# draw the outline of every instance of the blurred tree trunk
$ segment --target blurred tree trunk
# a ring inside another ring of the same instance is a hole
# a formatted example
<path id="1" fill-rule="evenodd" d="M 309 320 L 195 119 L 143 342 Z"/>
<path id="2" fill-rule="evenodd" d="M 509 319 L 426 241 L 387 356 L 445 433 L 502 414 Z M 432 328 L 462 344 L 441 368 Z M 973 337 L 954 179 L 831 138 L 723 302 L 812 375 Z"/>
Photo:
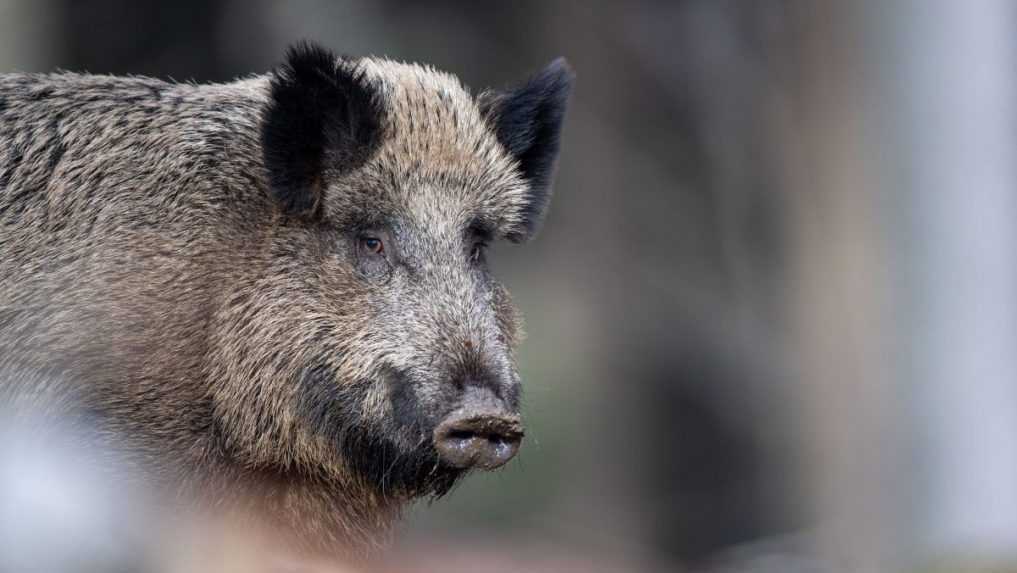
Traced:
<path id="1" fill-rule="evenodd" d="M 798 378 L 802 448 L 805 453 L 805 470 L 817 529 L 818 552 L 840 571 L 882 571 L 891 569 L 901 513 L 898 477 L 902 458 L 899 441 L 902 411 L 887 352 L 893 329 L 886 229 L 881 226 L 881 195 L 864 104 L 866 77 L 854 42 L 858 39 L 857 14 L 843 3 L 803 4 L 794 11 L 796 23 L 793 54 L 798 72 L 791 85 L 792 100 L 779 116 L 793 240 L 788 298 L 793 325 L 791 351 Z"/>
<path id="2" fill-rule="evenodd" d="M 821 554 L 846 571 L 883 571 L 941 562 L 982 563 L 1013 559 L 1017 536 L 1017 287 L 1013 246 L 1017 233 L 1017 199 L 1014 166 L 1013 8 L 1005 2 L 961 3 L 938 1 L 816 5 L 804 2 L 797 11 L 802 74 L 795 83 L 793 109 L 782 116 L 784 159 L 795 234 L 790 300 L 795 321 L 793 348 L 798 368 L 804 436 Z"/>

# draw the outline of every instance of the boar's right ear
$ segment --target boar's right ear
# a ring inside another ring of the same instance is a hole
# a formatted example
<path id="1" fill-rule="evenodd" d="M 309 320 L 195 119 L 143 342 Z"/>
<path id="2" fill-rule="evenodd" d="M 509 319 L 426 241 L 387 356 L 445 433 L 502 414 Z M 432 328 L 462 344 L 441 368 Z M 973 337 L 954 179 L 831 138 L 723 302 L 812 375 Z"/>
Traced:
<path id="1" fill-rule="evenodd" d="M 529 186 L 529 194 L 523 214 L 522 229 L 509 235 L 509 239 L 518 242 L 531 237 L 536 231 L 543 217 L 550 199 L 552 179 L 558 154 L 560 134 L 574 77 L 574 73 L 564 58 L 558 58 L 520 86 L 506 91 L 490 91 L 480 94 L 478 101 L 481 112 L 503 146 L 517 161 L 522 176 Z"/>
<path id="2" fill-rule="evenodd" d="M 327 173 L 344 173 L 356 168 L 368 160 L 380 143 L 382 108 L 375 90 L 355 63 L 338 57 L 330 51 L 309 43 L 301 43 L 289 48 L 285 62 L 272 74 L 269 101 L 262 124 L 261 135 L 265 166 L 268 172 L 271 193 L 286 213 L 300 217 L 316 217 L 320 211 Z"/>

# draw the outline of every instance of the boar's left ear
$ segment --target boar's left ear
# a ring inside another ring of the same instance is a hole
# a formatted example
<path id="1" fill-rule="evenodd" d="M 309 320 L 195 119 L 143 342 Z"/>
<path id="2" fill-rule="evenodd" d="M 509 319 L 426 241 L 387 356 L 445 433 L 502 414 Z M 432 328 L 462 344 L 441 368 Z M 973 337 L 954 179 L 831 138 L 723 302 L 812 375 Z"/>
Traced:
<path id="1" fill-rule="evenodd" d="M 288 49 L 286 62 L 272 74 L 269 99 L 261 129 L 262 147 L 272 195 L 286 214 L 305 218 L 317 216 L 321 208 L 326 174 L 340 174 L 356 168 L 369 159 L 380 143 L 382 109 L 373 87 L 365 78 L 354 61 L 341 59 L 330 51 L 309 43 L 300 43 Z"/>
<path id="2" fill-rule="evenodd" d="M 485 118 L 494 131 L 499 141 L 518 162 L 521 173 L 530 188 L 527 206 L 524 212 L 523 230 L 508 237 L 514 241 L 522 241 L 533 235 L 538 228 L 550 199 L 552 179 L 558 154 L 560 134 L 573 81 L 574 74 L 564 58 L 558 58 L 519 87 L 505 91 L 490 91 L 479 94 L 478 104 Z"/>

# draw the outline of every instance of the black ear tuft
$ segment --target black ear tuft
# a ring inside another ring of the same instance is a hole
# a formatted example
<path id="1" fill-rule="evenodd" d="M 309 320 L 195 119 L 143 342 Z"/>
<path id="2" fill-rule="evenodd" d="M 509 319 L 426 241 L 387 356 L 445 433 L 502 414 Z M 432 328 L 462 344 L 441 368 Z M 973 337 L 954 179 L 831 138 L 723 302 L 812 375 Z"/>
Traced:
<path id="1" fill-rule="evenodd" d="M 550 198 L 551 184 L 559 148 L 560 133 L 575 75 L 564 58 L 558 58 L 519 87 L 503 92 L 484 92 L 478 102 L 485 117 L 494 130 L 500 143 L 517 159 L 524 179 L 529 183 L 531 196 L 525 215 L 526 232 L 514 240 L 523 240 L 535 232 L 542 219 Z"/>
<path id="2" fill-rule="evenodd" d="M 340 58 L 327 49 L 307 42 L 294 45 L 288 50 L 285 63 L 273 73 L 270 86 L 270 99 L 262 125 L 262 145 L 271 191 L 285 212 L 297 216 L 313 216 L 320 208 L 326 173 L 344 173 L 356 168 L 368 160 L 380 144 L 383 110 L 375 89 L 366 79 L 354 62 Z"/>

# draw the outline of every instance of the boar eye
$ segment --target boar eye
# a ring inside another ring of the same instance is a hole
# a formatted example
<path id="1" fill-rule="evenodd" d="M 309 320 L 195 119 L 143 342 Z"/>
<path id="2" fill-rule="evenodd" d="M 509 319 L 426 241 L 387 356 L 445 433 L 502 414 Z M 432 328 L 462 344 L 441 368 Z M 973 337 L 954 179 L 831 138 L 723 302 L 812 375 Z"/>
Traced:
<path id="1" fill-rule="evenodd" d="M 390 275 L 392 270 L 392 263 L 388 249 L 394 246 L 388 233 L 381 231 L 374 231 L 366 230 L 356 235 L 354 246 L 356 263 L 364 278 L 375 281 L 384 279 Z"/>
<path id="2" fill-rule="evenodd" d="M 363 253 L 374 255 L 380 255 L 384 253 L 384 244 L 380 238 L 368 236 L 359 237 L 359 246 Z"/>

